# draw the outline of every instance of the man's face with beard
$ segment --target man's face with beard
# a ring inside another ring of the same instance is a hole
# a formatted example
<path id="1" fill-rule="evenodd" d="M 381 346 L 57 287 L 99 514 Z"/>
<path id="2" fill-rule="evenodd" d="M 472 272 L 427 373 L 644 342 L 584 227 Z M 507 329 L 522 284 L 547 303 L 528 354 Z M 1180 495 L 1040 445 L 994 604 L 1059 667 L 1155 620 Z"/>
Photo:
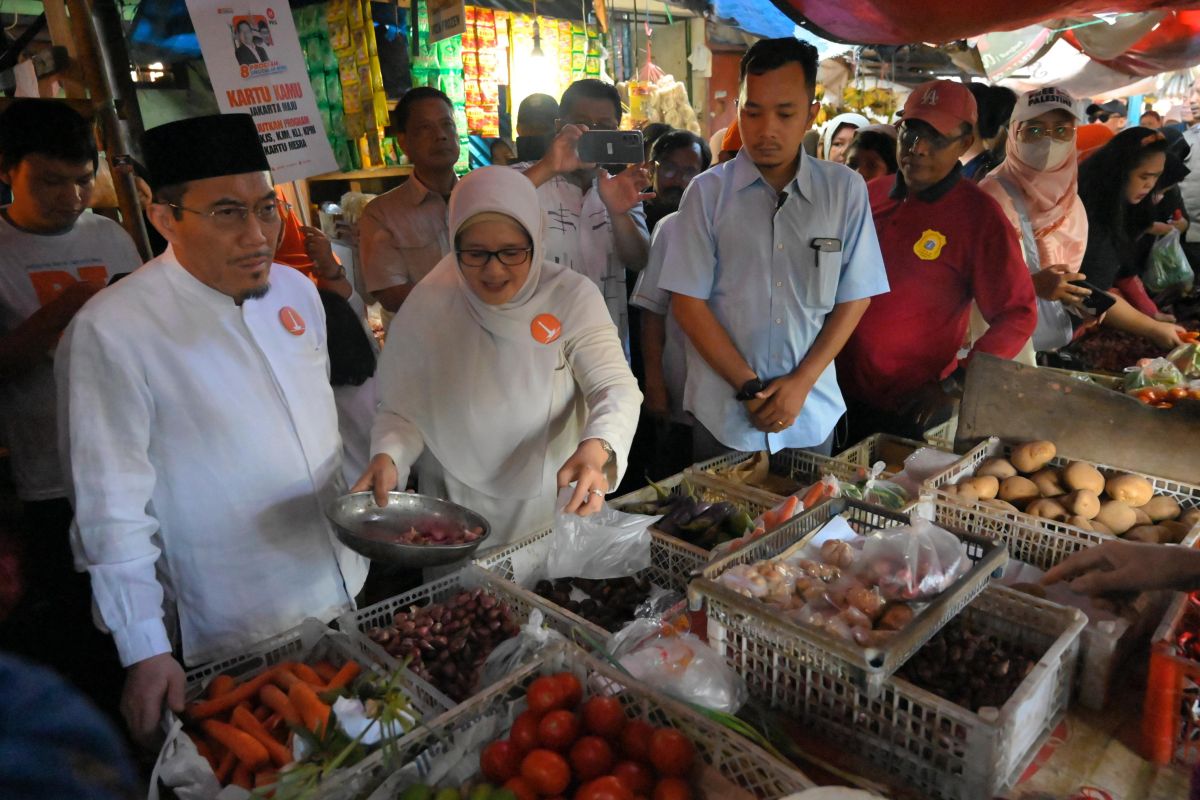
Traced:
<path id="1" fill-rule="evenodd" d="M 673 211 L 678 209 L 685 189 L 690 183 L 703 169 L 703 158 L 698 144 L 692 144 L 687 147 L 679 147 L 669 151 L 655 162 L 653 187 L 657 197 L 652 201 L 659 206 L 668 208 Z"/>

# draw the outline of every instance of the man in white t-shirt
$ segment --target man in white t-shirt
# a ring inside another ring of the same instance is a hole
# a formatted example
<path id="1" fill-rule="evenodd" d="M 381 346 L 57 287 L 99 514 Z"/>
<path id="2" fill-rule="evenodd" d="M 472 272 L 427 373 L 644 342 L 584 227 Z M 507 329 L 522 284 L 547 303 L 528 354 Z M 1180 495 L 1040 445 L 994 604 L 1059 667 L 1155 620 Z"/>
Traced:
<path id="1" fill-rule="evenodd" d="M 559 131 L 542 160 L 513 166 L 525 173 L 538 188 L 539 201 L 545 216 L 544 238 L 545 258 L 566 265 L 594 281 L 600 288 L 629 358 L 628 298 L 626 271 L 640 272 L 646 264 L 649 248 L 649 235 L 642 201 L 654 197 L 641 191 L 651 183 L 646 169 L 632 166 L 615 176 L 594 166 L 584 168 L 576 149 L 580 136 L 587 130 L 617 130 L 622 116 L 620 96 L 614 87 L 593 78 L 572 83 L 561 97 Z"/>
<path id="2" fill-rule="evenodd" d="M 13 190 L 13 203 L 0 209 L 0 421 L 19 498 L 23 501 L 24 568 L 27 593 L 22 607 L 24 624 L 37 633 L 39 649 L 23 652 L 49 662 L 79 681 L 81 676 L 70 648 L 55 649 L 53 633 L 71 631 L 77 642 L 92 629 L 89 618 L 90 594 L 86 577 L 73 571 L 68 532 L 72 514 L 58 457 L 54 355 L 61 334 L 83 304 L 115 276 L 133 271 L 142 263 L 131 239 L 117 223 L 86 211 L 94 186 L 98 155 L 90 124 L 66 104 L 51 100 L 24 99 L 14 102 L 0 117 L 0 178 Z"/>

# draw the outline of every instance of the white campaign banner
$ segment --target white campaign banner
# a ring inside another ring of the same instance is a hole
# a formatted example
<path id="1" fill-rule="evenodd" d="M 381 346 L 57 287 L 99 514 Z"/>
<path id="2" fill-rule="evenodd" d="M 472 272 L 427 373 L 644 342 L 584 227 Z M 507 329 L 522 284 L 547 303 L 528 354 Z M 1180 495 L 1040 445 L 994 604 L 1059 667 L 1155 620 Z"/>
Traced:
<path id="1" fill-rule="evenodd" d="M 276 182 L 289 182 L 337 170 L 337 164 L 320 117 L 289 5 L 285 2 L 239 4 L 236 9 L 225 0 L 186 0 L 219 107 L 223 113 L 250 113 L 254 119 Z"/>

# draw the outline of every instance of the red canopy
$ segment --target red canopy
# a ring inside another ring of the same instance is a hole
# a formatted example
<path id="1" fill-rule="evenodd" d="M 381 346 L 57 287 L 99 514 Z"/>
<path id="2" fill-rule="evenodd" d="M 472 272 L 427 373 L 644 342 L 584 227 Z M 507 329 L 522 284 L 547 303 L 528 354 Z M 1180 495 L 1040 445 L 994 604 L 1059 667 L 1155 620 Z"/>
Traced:
<path id="1" fill-rule="evenodd" d="M 1164 18 L 1159 26 L 1145 35 L 1131 48 L 1118 57 L 1107 60 L 1095 59 L 1100 63 L 1112 69 L 1135 76 L 1147 77 L 1161 73 L 1188 68 L 1200 62 L 1200 11 L 1180 11 Z M 1072 45 L 1085 51 L 1070 31 L 1063 36 Z"/>
<path id="2" fill-rule="evenodd" d="M 1075 17 L 1113 11 L 1136 12 L 1192 6 L 1196 3 L 1162 0 L 772 0 L 782 11 L 802 26 L 807 20 L 819 35 L 846 42 L 865 44 L 907 44 L 919 42 L 944 43 L 1002 30 L 1012 30 L 1054 18 Z"/>

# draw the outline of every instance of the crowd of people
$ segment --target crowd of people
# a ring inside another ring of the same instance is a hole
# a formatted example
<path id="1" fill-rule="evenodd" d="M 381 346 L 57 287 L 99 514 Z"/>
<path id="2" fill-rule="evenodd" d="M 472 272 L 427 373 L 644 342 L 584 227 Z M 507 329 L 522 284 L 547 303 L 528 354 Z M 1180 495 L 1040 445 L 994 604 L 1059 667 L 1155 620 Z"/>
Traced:
<path id="1" fill-rule="evenodd" d="M 966 365 L 980 352 L 1011 360 L 1066 346 L 1092 325 L 1112 326 L 1172 347 L 1183 332 L 1137 288 L 1144 244 L 1166 226 L 1186 228 L 1188 199 L 1200 192 L 1185 163 L 1200 126 L 1173 138 L 1151 127 L 1126 128 L 1080 153 L 1085 114 L 1078 101 L 1053 86 L 1021 95 L 939 79 L 914 88 L 896 125 L 841 114 L 814 137 L 817 53 L 810 45 L 788 38 L 758 41 L 743 57 L 737 123 L 711 143 L 687 131 L 660 130 L 647 137 L 648 164 L 620 166 L 582 163 L 576 145 L 588 130 L 617 130 L 623 111 L 617 89 L 594 79 L 576 82 L 558 99 L 534 95 L 518 111 L 514 162 L 455 175 L 460 144 L 450 99 L 435 88 L 412 88 L 394 109 L 394 135 L 414 168 L 409 180 L 368 204 L 358 227 L 359 261 L 368 298 L 357 297 L 321 231 L 300 226 L 276 192 L 250 116 L 220 115 L 182 120 L 147 131 L 143 144 L 150 221 L 167 248 L 144 266 L 121 227 L 87 209 L 98 160 L 90 125 L 55 101 L 17 101 L 0 118 L 0 174 L 14 197 L 0 212 L 0 364 L 4 435 L 25 517 L 28 627 L 2 644 L 14 650 L 54 638 L 29 633 L 52 615 L 73 635 L 91 627 L 91 605 L 106 633 L 86 657 L 125 672 L 120 708 L 135 737 L 152 738 L 163 707 L 181 708 L 184 667 L 237 652 L 313 616 L 328 620 L 355 605 L 369 566 L 335 538 L 321 508 L 350 486 L 386 504 L 389 492 L 412 486 L 477 510 L 490 520 L 497 545 L 549 526 L 556 511 L 592 514 L 627 475 L 661 477 L 720 452 L 802 448 L 829 454 L 843 418 L 847 442 L 883 431 L 915 438 L 951 415 Z M 105 672 L 80 665 L 77 645 L 51 642 L 43 656 L 83 683 Z M 389 335 L 380 356 L 362 324 L 366 299 L 385 309 Z M 1087 311 L 1094 291 L 1114 301 L 1103 316 Z M 1117 115 L 1102 106 L 1094 124 L 1106 127 Z"/>

